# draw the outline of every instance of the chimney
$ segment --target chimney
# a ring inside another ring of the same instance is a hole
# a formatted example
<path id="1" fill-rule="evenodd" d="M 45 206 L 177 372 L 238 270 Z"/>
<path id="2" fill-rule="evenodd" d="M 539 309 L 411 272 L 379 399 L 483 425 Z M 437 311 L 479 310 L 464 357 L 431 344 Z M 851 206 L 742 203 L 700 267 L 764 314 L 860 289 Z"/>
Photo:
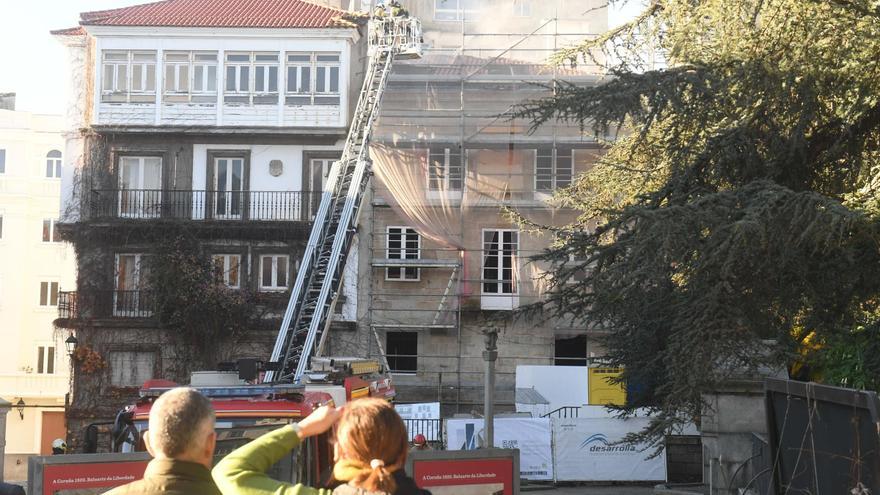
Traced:
<path id="1" fill-rule="evenodd" d="M 0 93 L 0 109 L 5 110 L 15 110 L 15 105 L 16 93 L 11 92 L 9 93 Z"/>

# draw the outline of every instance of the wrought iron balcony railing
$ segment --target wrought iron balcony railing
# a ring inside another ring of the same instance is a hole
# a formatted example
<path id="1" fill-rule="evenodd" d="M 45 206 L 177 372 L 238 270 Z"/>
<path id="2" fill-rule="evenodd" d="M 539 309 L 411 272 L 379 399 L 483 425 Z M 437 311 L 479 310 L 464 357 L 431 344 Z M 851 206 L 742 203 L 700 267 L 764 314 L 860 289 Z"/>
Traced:
<path id="1" fill-rule="evenodd" d="M 150 290 L 94 290 L 86 292 L 60 292 L 58 305 L 59 319 L 109 318 L 145 318 L 153 316 L 154 300 Z"/>
<path id="2" fill-rule="evenodd" d="M 167 219 L 237 221 L 284 221 L 311 222 L 320 202 L 321 192 L 301 191 L 237 191 L 134 189 L 100 189 L 92 191 L 89 209 L 90 219 Z"/>

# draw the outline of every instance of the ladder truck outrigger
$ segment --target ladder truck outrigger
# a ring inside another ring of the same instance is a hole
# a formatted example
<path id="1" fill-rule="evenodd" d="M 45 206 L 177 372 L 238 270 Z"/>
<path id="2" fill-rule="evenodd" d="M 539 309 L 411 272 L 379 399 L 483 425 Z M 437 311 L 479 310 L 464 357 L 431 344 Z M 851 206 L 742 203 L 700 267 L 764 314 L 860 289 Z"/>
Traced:
<path id="1" fill-rule="evenodd" d="M 355 234 L 362 203 L 371 173 L 369 144 L 394 59 L 420 58 L 422 51 L 421 23 L 417 18 L 407 16 L 372 18 L 368 26 L 369 61 L 358 101 L 340 160 L 334 163 L 330 172 L 270 360 L 245 359 L 224 371 L 194 373 L 191 385 L 211 399 L 218 414 L 218 439 L 243 440 L 252 436 L 248 429 L 263 429 L 270 423 L 298 421 L 320 405 L 331 401 L 338 405 L 365 396 L 393 398 L 395 393 L 387 369 L 387 362 L 358 358 L 321 356 L 342 282 L 342 274 Z M 141 434 L 146 428 L 151 403 L 162 393 L 178 384 L 163 380 L 149 380 L 140 390 L 140 401 L 121 410 L 110 430 L 112 450 L 118 452 L 144 450 Z M 324 445 L 318 442 L 302 456 L 297 470 L 300 481 L 317 477 L 329 454 Z M 97 445 L 95 429 L 87 430 L 86 445 Z"/>

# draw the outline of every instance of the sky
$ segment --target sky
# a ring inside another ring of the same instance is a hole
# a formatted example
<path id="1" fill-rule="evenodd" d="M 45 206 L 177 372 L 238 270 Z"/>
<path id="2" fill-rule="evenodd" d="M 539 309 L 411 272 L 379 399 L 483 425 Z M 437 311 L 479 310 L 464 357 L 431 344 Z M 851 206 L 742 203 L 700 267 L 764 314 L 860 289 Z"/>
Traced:
<path id="1" fill-rule="evenodd" d="M 66 97 L 67 60 L 64 46 L 49 34 L 50 30 L 77 26 L 80 12 L 113 8 L 148 2 L 150 0 L 28 0 L 15 2 L 15 9 L 8 8 L 0 18 L 0 92 L 17 92 L 16 109 L 24 111 L 60 114 L 64 112 Z M 611 9 L 609 23 L 614 26 L 634 16 L 640 9 L 643 0 L 630 0 L 622 5 L 618 1 Z"/>

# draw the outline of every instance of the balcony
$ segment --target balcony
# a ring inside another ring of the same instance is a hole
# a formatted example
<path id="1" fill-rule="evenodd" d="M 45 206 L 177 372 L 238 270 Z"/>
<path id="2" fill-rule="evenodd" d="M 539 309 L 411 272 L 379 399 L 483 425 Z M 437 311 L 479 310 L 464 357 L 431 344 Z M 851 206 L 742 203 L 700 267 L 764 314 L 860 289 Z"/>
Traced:
<path id="1" fill-rule="evenodd" d="M 62 398 L 69 390 L 69 377 L 66 371 L 62 374 L 11 373 L 0 374 L 0 395 L 7 397 L 50 398 Z M 66 366 L 66 360 L 59 360 L 58 366 Z"/>
<path id="2" fill-rule="evenodd" d="M 59 292 L 58 309 L 59 320 L 68 320 L 111 318 L 148 318 L 153 315 L 154 305 L 154 300 L 150 291 L 144 290 L 96 290 L 85 292 Z"/>
<path id="3" fill-rule="evenodd" d="M 192 190 L 126 189 L 102 189 L 92 191 L 89 210 L 91 220 L 131 219 L 138 220 L 172 219 L 206 221 L 234 221 L 311 222 L 320 202 L 322 192 L 300 191 L 226 191 Z"/>

